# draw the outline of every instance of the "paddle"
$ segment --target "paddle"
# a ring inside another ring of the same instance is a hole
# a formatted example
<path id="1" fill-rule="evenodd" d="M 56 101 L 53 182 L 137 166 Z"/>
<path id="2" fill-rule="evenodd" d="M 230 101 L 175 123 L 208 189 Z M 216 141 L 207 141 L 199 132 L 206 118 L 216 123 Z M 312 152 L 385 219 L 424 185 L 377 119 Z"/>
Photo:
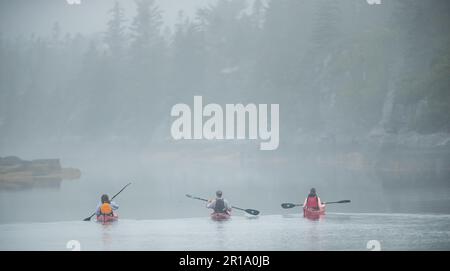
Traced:
<path id="1" fill-rule="evenodd" d="M 232 206 L 232 208 L 243 211 L 249 214 L 257 216 L 260 212 L 258 210 L 250 209 L 245 209 L 234 206 Z M 206 199 L 201 198 L 193 196 L 189 194 L 186 194 L 186 197 L 193 199 L 199 200 L 207 202 L 209 201 Z"/>
<path id="2" fill-rule="evenodd" d="M 285 203 L 282 203 L 281 206 L 282 208 L 286 209 L 295 207 L 300 206 L 300 207 L 304 205 L 302 204 Z M 352 201 L 348 200 L 342 200 L 340 201 L 328 202 L 324 202 L 324 204 L 328 204 L 345 203 L 349 203 Z"/>
<path id="3" fill-rule="evenodd" d="M 131 182 L 129 183 L 123 187 L 120 191 L 113 196 L 110 200 L 111 201 L 118 195 L 127 187 L 132 184 L 131 183 Z M 91 216 L 84 219 L 83 221 L 90 221 L 92 217 L 97 213 L 95 211 Z"/>

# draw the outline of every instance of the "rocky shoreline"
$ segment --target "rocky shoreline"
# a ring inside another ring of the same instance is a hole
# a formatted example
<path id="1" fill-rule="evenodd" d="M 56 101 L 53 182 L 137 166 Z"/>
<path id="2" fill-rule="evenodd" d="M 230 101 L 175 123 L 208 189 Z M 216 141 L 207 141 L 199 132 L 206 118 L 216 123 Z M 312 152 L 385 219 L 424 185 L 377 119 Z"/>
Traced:
<path id="1" fill-rule="evenodd" d="M 7 157 L 0 157 L 0 190 L 19 190 L 33 188 L 59 188 L 62 181 L 65 180 L 70 180 L 79 179 L 81 176 L 81 170 L 74 168 L 62 168 L 59 159 L 38 159 L 29 161 L 21 159 L 12 155 Z"/>

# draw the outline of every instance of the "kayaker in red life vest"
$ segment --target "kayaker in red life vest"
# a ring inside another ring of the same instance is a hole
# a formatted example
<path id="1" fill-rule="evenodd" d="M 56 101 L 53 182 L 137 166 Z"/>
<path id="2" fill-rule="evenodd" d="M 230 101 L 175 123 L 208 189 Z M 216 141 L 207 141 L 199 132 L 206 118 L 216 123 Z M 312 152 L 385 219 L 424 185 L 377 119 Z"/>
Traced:
<path id="1" fill-rule="evenodd" d="M 319 196 L 317 194 L 315 188 L 311 188 L 311 189 L 307 197 L 304 202 L 303 206 L 306 208 L 312 209 L 314 210 L 318 210 L 321 208 L 325 207 L 325 204 L 322 204 L 322 203 Z"/>
<path id="2" fill-rule="evenodd" d="M 113 216 L 113 211 L 117 210 L 119 207 L 115 202 L 111 202 L 108 195 L 105 194 L 101 196 L 101 202 L 97 205 L 96 210 L 96 212 L 97 216 L 102 215 L 108 215 Z"/>
<path id="3" fill-rule="evenodd" d="M 216 199 L 212 200 L 209 200 L 206 206 L 206 207 L 214 210 L 214 213 L 227 213 L 231 211 L 231 206 L 227 200 L 222 198 L 222 191 L 218 190 L 216 193 Z"/>

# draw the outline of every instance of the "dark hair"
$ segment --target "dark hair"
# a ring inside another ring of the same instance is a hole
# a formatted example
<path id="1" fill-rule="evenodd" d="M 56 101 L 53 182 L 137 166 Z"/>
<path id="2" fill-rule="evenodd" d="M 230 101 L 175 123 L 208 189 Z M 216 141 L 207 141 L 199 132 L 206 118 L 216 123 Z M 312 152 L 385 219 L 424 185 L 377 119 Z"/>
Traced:
<path id="1" fill-rule="evenodd" d="M 309 193 L 308 197 L 316 197 L 317 195 L 315 188 L 311 188 Z"/>
<path id="2" fill-rule="evenodd" d="M 107 194 L 103 194 L 101 197 L 101 203 L 110 203 L 109 196 Z"/>
<path id="3" fill-rule="evenodd" d="M 216 191 L 216 196 L 220 198 L 221 196 L 222 198 L 222 192 L 223 191 L 220 190 Z"/>

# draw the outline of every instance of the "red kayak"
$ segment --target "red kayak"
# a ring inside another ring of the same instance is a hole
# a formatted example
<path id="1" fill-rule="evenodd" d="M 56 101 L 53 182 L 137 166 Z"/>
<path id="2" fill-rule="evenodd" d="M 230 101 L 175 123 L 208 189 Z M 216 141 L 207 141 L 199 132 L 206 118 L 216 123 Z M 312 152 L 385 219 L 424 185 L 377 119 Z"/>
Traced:
<path id="1" fill-rule="evenodd" d="M 319 209 L 305 208 L 303 208 L 303 215 L 304 217 L 312 220 L 316 220 L 325 215 L 325 211 L 326 207 L 324 206 Z"/>
<path id="2" fill-rule="evenodd" d="M 101 215 L 97 216 L 97 222 L 104 224 L 115 222 L 119 220 L 118 214 L 114 213 L 111 217 L 111 215 Z"/>
<path id="3" fill-rule="evenodd" d="M 216 221 L 222 221 L 227 220 L 231 218 L 231 214 L 230 212 L 227 212 L 223 213 L 211 213 L 211 216 L 210 214 L 211 219 L 215 220 Z"/>

